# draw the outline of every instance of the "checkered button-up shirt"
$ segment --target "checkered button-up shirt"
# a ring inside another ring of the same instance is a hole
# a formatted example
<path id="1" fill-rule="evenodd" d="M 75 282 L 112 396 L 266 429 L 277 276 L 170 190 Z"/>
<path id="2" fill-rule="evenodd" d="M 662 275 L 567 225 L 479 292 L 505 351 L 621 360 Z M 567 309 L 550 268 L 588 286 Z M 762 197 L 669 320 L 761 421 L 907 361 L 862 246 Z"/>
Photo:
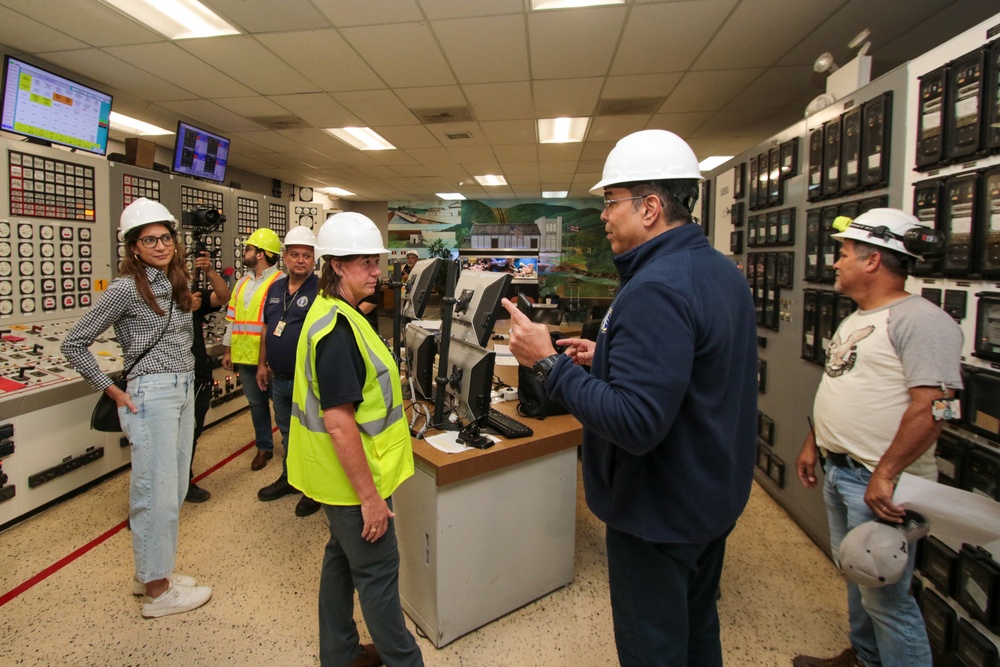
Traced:
<path id="1" fill-rule="evenodd" d="M 157 315 L 143 300 L 132 277 L 124 276 L 114 280 L 101 298 L 68 334 L 61 346 L 61 351 L 68 361 L 90 385 L 102 391 L 112 384 L 111 379 L 101 371 L 96 359 L 89 349 L 94 340 L 111 326 L 123 351 L 124 368 L 128 368 L 143 352 L 159 338 L 155 345 L 129 373 L 129 378 L 156 373 L 180 373 L 192 371 L 195 365 L 192 351 L 193 333 L 191 313 L 183 312 L 172 299 L 172 286 L 164 273 L 151 267 L 146 267 L 146 275 L 158 304 L 165 313 L 170 312 L 170 317 Z"/>

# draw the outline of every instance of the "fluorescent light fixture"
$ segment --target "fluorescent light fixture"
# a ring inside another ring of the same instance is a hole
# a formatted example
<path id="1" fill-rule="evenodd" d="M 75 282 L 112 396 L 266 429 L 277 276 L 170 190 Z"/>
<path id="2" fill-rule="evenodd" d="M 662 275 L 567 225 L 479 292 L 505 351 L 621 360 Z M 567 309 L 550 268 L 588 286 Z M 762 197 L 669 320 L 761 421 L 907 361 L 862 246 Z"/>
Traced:
<path id="1" fill-rule="evenodd" d="M 464 200 L 467 198 L 460 193 L 453 192 L 451 193 L 435 193 L 436 196 L 442 200 Z"/>
<path id="2" fill-rule="evenodd" d="M 335 187 L 325 187 L 318 190 L 320 191 L 336 197 L 345 196 L 352 196 L 356 194 L 341 188 Z"/>
<path id="3" fill-rule="evenodd" d="M 197 0 L 100 0 L 118 11 L 140 22 L 171 39 L 188 39 L 240 34 L 239 31 Z"/>
<path id="4" fill-rule="evenodd" d="M 711 156 L 706 158 L 699 163 L 699 169 L 703 172 L 709 171 L 733 158 L 733 156 Z"/>
<path id="5" fill-rule="evenodd" d="M 360 150 L 392 150 L 397 148 L 368 127 L 347 127 L 345 128 L 324 128 L 325 131 L 342 141 Z"/>
<path id="6" fill-rule="evenodd" d="M 625 4 L 625 0 L 531 0 L 531 9 L 537 11 L 541 10 L 596 6 L 605 5 L 616 5 Z"/>
<path id="7" fill-rule="evenodd" d="M 562 118 L 540 119 L 537 122 L 538 134 L 540 143 L 561 143 L 582 142 L 586 135 L 590 121 L 590 117 L 560 117 Z"/>
<path id="8" fill-rule="evenodd" d="M 565 199 L 568 195 L 568 191 L 542 191 L 542 198 L 553 199 Z"/>
<path id="9" fill-rule="evenodd" d="M 116 112 L 112 111 L 110 115 L 110 120 L 111 128 L 120 131 L 140 136 L 168 135 L 174 132 Z"/>
<path id="10" fill-rule="evenodd" d="M 507 185 L 505 178 L 501 175 L 484 175 L 480 176 L 474 176 L 475 180 L 482 186 L 500 186 Z"/>

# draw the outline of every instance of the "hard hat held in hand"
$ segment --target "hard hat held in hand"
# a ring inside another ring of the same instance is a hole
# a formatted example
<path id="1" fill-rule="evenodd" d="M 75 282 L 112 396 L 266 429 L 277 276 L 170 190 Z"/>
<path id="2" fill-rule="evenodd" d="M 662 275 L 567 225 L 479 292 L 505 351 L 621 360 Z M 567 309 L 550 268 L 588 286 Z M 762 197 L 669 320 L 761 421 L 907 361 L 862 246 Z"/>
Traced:
<path id="1" fill-rule="evenodd" d="M 628 135 L 620 140 L 609 154 L 605 164 L 601 181 L 590 189 L 591 194 L 601 195 L 605 187 L 627 183 L 679 179 L 702 179 L 697 157 L 688 144 L 674 133 L 664 130 L 644 130 Z"/>
<path id="2" fill-rule="evenodd" d="M 381 233 L 373 221 L 366 216 L 355 212 L 345 212 L 332 215 L 324 222 L 317 235 L 316 252 L 319 256 L 332 256 L 371 255 L 387 253 L 390 251 L 384 247 Z"/>
<path id="3" fill-rule="evenodd" d="M 253 232 L 243 243 L 244 246 L 249 245 L 276 255 L 281 252 L 281 244 L 277 235 L 273 230 L 266 228 L 260 228 Z"/>
<path id="4" fill-rule="evenodd" d="M 123 238 L 129 231 L 153 223 L 163 223 L 173 229 L 177 226 L 177 220 L 163 204 L 146 198 L 137 198 L 121 212 L 119 232 Z"/>
<path id="5" fill-rule="evenodd" d="M 316 237 L 310 228 L 301 225 L 293 228 L 287 233 L 283 243 L 286 250 L 291 246 L 298 245 L 307 246 L 315 248 L 316 244 Z"/>

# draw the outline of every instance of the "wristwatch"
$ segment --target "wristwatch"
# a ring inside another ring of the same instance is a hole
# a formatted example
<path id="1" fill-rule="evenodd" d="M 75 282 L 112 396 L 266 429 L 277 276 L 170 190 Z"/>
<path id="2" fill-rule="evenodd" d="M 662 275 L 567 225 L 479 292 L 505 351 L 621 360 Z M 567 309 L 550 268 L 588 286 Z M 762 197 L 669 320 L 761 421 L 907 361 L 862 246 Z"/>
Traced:
<path id="1" fill-rule="evenodd" d="M 537 361 L 533 364 L 532 368 L 539 380 L 543 383 L 547 380 L 547 378 L 559 357 L 559 354 L 553 354 Z"/>

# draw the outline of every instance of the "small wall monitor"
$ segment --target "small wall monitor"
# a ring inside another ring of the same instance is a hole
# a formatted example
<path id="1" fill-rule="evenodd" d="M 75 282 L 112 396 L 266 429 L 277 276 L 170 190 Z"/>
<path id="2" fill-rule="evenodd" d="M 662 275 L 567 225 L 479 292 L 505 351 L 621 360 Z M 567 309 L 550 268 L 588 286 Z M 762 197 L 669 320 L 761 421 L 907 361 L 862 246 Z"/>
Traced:
<path id="1" fill-rule="evenodd" d="M 437 348 L 435 332 L 425 329 L 411 322 L 405 328 L 405 355 L 409 377 L 412 379 L 415 394 L 412 398 L 434 399 L 434 377 L 435 373 L 434 364 Z"/>
<path id="2" fill-rule="evenodd" d="M 174 172 L 219 183 L 224 183 L 230 144 L 229 139 L 190 125 L 181 121 L 178 125 L 172 167 Z"/>
<path id="3" fill-rule="evenodd" d="M 6 55 L 4 62 L 2 114 L 0 118 L 0 129 L 26 137 L 33 143 L 56 144 L 100 155 L 106 155 L 113 96 Z"/>
<path id="4" fill-rule="evenodd" d="M 433 288 L 436 282 L 443 260 L 439 258 L 430 258 L 417 261 L 414 265 L 407 281 L 403 288 L 402 297 L 402 315 L 407 318 L 414 319 L 422 318 Z"/>
<path id="5" fill-rule="evenodd" d="M 501 299 L 505 296 L 512 279 L 511 274 L 500 272 L 486 272 L 470 270 L 463 270 L 460 274 L 455 287 L 454 297 L 456 301 L 453 312 L 452 323 L 452 337 L 482 347 L 486 347 L 496 321 L 502 308 Z"/>
<path id="6" fill-rule="evenodd" d="M 539 261 L 537 255 L 523 256 L 502 253 L 496 254 L 471 254 L 463 250 L 460 254 L 461 271 L 501 273 L 510 275 L 514 284 L 538 283 L 538 265 Z"/>

